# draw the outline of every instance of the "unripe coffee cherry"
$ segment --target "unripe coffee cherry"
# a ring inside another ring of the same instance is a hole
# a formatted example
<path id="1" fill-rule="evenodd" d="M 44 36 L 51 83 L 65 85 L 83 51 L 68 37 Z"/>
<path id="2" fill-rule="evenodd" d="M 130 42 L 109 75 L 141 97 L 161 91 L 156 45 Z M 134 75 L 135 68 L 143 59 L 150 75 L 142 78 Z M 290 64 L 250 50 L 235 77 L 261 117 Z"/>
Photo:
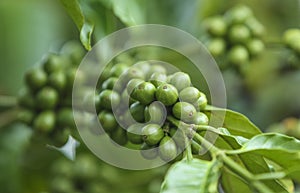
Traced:
<path id="1" fill-rule="evenodd" d="M 259 54 L 263 51 L 265 47 L 263 42 L 261 40 L 257 39 L 250 39 L 252 40 L 248 41 L 246 45 L 248 50 L 250 54 L 250 55 L 255 56 Z"/>
<path id="2" fill-rule="evenodd" d="M 192 123 L 196 114 L 196 110 L 194 106 L 192 104 L 185 102 L 177 102 L 173 107 L 172 111 L 174 116 L 178 119 L 183 121 L 187 123 Z"/>
<path id="3" fill-rule="evenodd" d="M 188 74 L 181 72 L 177 72 L 175 73 L 171 76 L 170 81 L 169 83 L 176 87 L 176 88 L 178 91 L 179 92 L 183 89 L 190 86 L 191 84 L 191 80 Z"/>
<path id="4" fill-rule="evenodd" d="M 215 36 L 221 36 L 225 35 L 227 30 L 227 26 L 226 23 L 222 17 L 218 16 L 215 17 L 211 18 L 210 18 L 205 21 L 205 26 L 209 34 Z"/>
<path id="5" fill-rule="evenodd" d="M 30 125 L 31 124 L 33 120 L 35 115 L 34 112 L 30 111 L 32 110 L 23 109 L 18 113 L 17 117 L 18 117 L 17 119 L 23 123 L 27 125 Z"/>
<path id="6" fill-rule="evenodd" d="M 249 55 L 247 50 L 244 46 L 238 45 L 233 47 L 232 47 L 228 54 L 228 58 L 229 62 L 230 62 L 235 65 L 241 65 L 247 63 L 249 59 Z"/>
<path id="7" fill-rule="evenodd" d="M 155 97 L 156 89 L 154 85 L 148 82 L 144 82 L 135 87 L 130 95 L 132 98 L 138 101 L 142 104 L 147 105 L 154 101 L 155 99 Z"/>
<path id="8" fill-rule="evenodd" d="M 151 64 L 150 67 L 149 72 L 148 70 L 146 78 L 149 79 L 152 74 L 154 73 L 167 74 L 167 70 L 161 65 L 155 64 Z"/>
<path id="9" fill-rule="evenodd" d="M 56 71 L 58 72 L 54 72 L 49 75 L 48 82 L 50 86 L 58 90 L 59 91 L 63 91 L 66 85 L 67 81 L 65 73 L 62 71 Z"/>
<path id="10" fill-rule="evenodd" d="M 164 132 L 160 126 L 161 125 L 153 124 L 149 124 L 142 128 L 143 141 L 144 139 L 145 143 L 151 146 L 151 145 L 155 145 L 159 143 L 164 136 Z"/>
<path id="11" fill-rule="evenodd" d="M 117 92 L 110 90 L 103 90 L 99 95 L 99 100 L 100 106 L 108 110 L 111 110 L 113 106 L 118 106 L 120 102 L 121 98 L 120 100 L 120 96 Z"/>
<path id="12" fill-rule="evenodd" d="M 207 116 L 205 116 L 207 115 L 201 112 L 197 112 L 194 118 L 193 123 L 196 125 L 208 125 L 209 120 Z"/>
<path id="13" fill-rule="evenodd" d="M 144 105 L 139 102 L 136 102 L 131 105 L 130 106 L 129 110 L 131 114 L 135 121 L 140 122 L 144 122 L 145 119 L 144 114 L 145 109 L 145 105 Z"/>
<path id="14" fill-rule="evenodd" d="M 134 67 L 130 67 L 121 77 L 121 81 L 125 84 L 126 84 L 132 79 L 140 79 L 144 80 L 145 79 L 145 75 L 143 71 L 139 69 Z"/>
<path id="15" fill-rule="evenodd" d="M 258 21 L 257 20 L 256 18 L 252 17 L 251 17 L 247 19 L 245 23 L 250 30 L 252 35 L 256 37 L 260 37 L 265 33 L 265 29 L 263 25 Z"/>
<path id="16" fill-rule="evenodd" d="M 229 23 L 234 24 L 240 24 L 245 22 L 245 21 L 253 16 L 252 10 L 248 7 L 244 5 L 238 5 L 229 10 L 225 15 L 226 18 Z"/>
<path id="17" fill-rule="evenodd" d="M 131 94 L 135 87 L 136 87 L 140 84 L 146 81 L 142 80 L 143 79 L 131 79 L 127 84 L 126 89 L 128 94 L 131 95 Z"/>
<path id="18" fill-rule="evenodd" d="M 166 161 L 170 161 L 176 158 L 177 154 L 177 148 L 176 144 L 173 139 L 168 136 L 166 136 L 160 141 L 159 148 L 159 155 L 162 160 Z"/>
<path id="19" fill-rule="evenodd" d="M 35 107 L 35 103 L 34 98 L 33 96 L 27 88 L 22 88 L 19 93 L 18 96 L 18 104 L 22 107 L 30 109 L 33 109 Z"/>
<path id="20" fill-rule="evenodd" d="M 127 137 L 126 130 L 120 127 L 119 127 L 115 130 L 117 131 L 112 132 L 111 135 L 111 139 L 115 142 L 120 145 L 125 145 L 128 141 Z"/>
<path id="21" fill-rule="evenodd" d="M 35 129 L 44 132 L 50 132 L 54 129 L 56 121 L 54 112 L 52 111 L 44 111 L 37 115 L 37 116 L 34 121 L 33 126 Z"/>
<path id="22" fill-rule="evenodd" d="M 40 88 L 45 85 L 46 85 L 47 81 L 47 76 L 46 72 L 45 72 L 40 68 L 36 68 L 32 69 L 26 73 L 25 78 L 26 84 L 31 88 L 29 89 L 35 90 Z"/>
<path id="23" fill-rule="evenodd" d="M 160 86 L 162 84 L 167 82 L 167 75 L 159 72 L 156 72 L 154 73 L 150 76 L 149 81 L 156 87 Z"/>
<path id="24" fill-rule="evenodd" d="M 295 39 L 299 39 L 300 37 L 300 29 L 295 28 L 291 28 L 291 29 L 286 30 L 283 35 L 283 43 L 285 44 L 289 47 L 291 47 L 291 46 L 295 40 Z"/>
<path id="25" fill-rule="evenodd" d="M 149 160 L 154 159 L 158 156 L 158 148 L 151 146 L 150 146 L 145 143 L 144 143 L 141 148 L 141 154 L 144 158 Z"/>
<path id="26" fill-rule="evenodd" d="M 165 83 L 163 84 L 162 84 L 157 88 L 156 95 L 156 99 L 164 104 L 164 105 L 169 106 L 174 104 L 178 99 L 178 92 L 176 88 L 173 85 Z"/>
<path id="27" fill-rule="evenodd" d="M 102 127 L 105 131 L 110 133 L 111 132 L 112 132 L 117 129 L 118 125 L 118 124 L 115 118 L 113 113 L 106 111 L 102 111 L 98 116 L 99 122 L 101 123 Z"/>
<path id="28" fill-rule="evenodd" d="M 191 103 L 195 103 L 198 99 L 200 96 L 200 92 L 197 88 L 193 87 L 186 87 L 188 88 L 184 88 L 181 92 L 180 90 L 179 96 L 179 100 L 185 102 Z"/>
<path id="29" fill-rule="evenodd" d="M 164 123 L 167 113 L 164 105 L 161 103 L 157 101 L 156 101 L 152 103 L 147 107 L 145 109 L 145 121 L 147 122 L 154 123 L 162 125 Z"/>
<path id="30" fill-rule="evenodd" d="M 119 79 L 115 77 L 111 77 L 109 78 L 102 83 L 102 89 L 104 90 L 106 89 L 113 90 L 113 89 L 115 85 L 118 80 Z"/>
<path id="31" fill-rule="evenodd" d="M 127 130 L 127 137 L 130 142 L 134 144 L 142 144 L 143 140 L 142 135 L 142 126 L 139 124 L 134 124 L 130 126 Z"/>
<path id="32" fill-rule="evenodd" d="M 39 108 L 42 109 L 53 109 L 58 104 L 59 96 L 56 90 L 50 87 L 45 87 L 37 93 L 36 98 L 36 103 L 37 103 Z"/>
<path id="33" fill-rule="evenodd" d="M 123 63 L 120 63 L 116 64 L 111 68 L 110 73 L 112 77 L 119 77 L 129 69 L 129 66 L 127 64 Z"/>
<path id="34" fill-rule="evenodd" d="M 61 127 L 62 128 L 68 128 L 75 129 L 76 125 L 75 124 L 72 108 L 63 108 L 59 110 L 57 114 L 57 125 Z"/>
<path id="35" fill-rule="evenodd" d="M 235 25 L 231 27 L 229 31 L 229 38 L 232 43 L 243 43 L 247 42 L 250 38 L 251 34 L 250 35 L 250 30 L 244 25 Z"/>
<path id="36" fill-rule="evenodd" d="M 49 54 L 44 64 L 43 65 L 44 70 L 49 74 L 57 71 L 60 71 L 66 64 L 64 63 L 65 61 L 63 57 L 59 55 L 55 54 L 51 53 L 53 54 Z"/>
<path id="37" fill-rule="evenodd" d="M 208 102 L 205 94 L 201 92 L 200 91 L 200 96 L 194 104 L 194 107 L 195 105 L 197 111 L 199 111 L 205 109 L 205 106 L 206 108 Z"/>
<path id="38" fill-rule="evenodd" d="M 208 45 L 208 49 L 209 51 L 214 57 L 219 56 L 223 54 L 224 54 L 224 53 L 226 49 L 226 43 L 224 39 L 220 38 L 215 38 L 211 40 Z"/>

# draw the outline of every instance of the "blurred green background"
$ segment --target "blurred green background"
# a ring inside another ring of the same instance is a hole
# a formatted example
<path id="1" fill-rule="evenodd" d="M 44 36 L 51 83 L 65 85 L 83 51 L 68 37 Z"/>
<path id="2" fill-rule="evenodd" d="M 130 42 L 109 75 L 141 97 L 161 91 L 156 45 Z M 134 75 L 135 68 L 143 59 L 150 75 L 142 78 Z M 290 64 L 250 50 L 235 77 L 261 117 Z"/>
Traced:
<path id="1" fill-rule="evenodd" d="M 79 39 L 79 33 L 74 24 L 58 0 L 0 0 L 0 96 L 0 155 L 0 192 L 7 193 L 46 192 L 50 191 L 51 184 L 63 188 L 72 182 L 79 186 L 85 185 L 93 187 L 95 192 L 142 192 L 157 192 L 161 182 L 165 167 L 153 171 L 133 172 L 121 170 L 105 164 L 91 155 L 83 146 L 79 150 L 83 155 L 81 161 L 82 170 L 89 171 L 87 167 L 98 167 L 99 173 L 91 175 L 87 174 L 87 178 L 73 182 L 67 171 L 62 171 L 62 168 L 78 168 L 71 162 L 67 160 L 58 153 L 48 149 L 43 144 L 43 139 L 32 139 L 32 130 L 19 123 L 6 124 L 5 126 L 1 123 L 14 118 L 15 114 L 5 106 L 6 100 L 13 101 L 23 83 L 24 72 L 32 66 L 38 64 L 42 57 L 50 51 L 56 53 L 67 40 Z M 227 92 L 228 108 L 238 111 L 246 115 L 263 130 L 273 123 L 278 122 L 287 117 L 300 117 L 300 91 L 299 87 L 300 81 L 300 70 L 281 71 L 285 64 L 286 52 L 279 46 L 270 44 L 260 57 L 251 62 L 251 67 L 242 77 L 231 71 L 224 71 L 224 76 Z M 146 23 L 159 23 L 178 27 L 198 37 L 202 35 L 202 20 L 210 15 L 222 14 L 229 8 L 238 3 L 244 3 L 250 6 L 259 20 L 266 26 L 267 32 L 265 41 L 277 41 L 286 29 L 292 27 L 300 27 L 300 2 L 296 0 L 266 0 L 262 1 L 256 0 L 249 1 L 221 0 L 188 0 L 184 1 L 178 0 L 153 0 L 144 2 L 143 10 L 139 10 L 146 15 Z M 103 35 L 111 31 L 117 30 L 121 26 L 105 31 Z M 67 165 L 59 169 L 60 161 Z M 94 41 L 102 37 L 95 37 Z M 112 189 L 108 188 L 117 185 Z"/>

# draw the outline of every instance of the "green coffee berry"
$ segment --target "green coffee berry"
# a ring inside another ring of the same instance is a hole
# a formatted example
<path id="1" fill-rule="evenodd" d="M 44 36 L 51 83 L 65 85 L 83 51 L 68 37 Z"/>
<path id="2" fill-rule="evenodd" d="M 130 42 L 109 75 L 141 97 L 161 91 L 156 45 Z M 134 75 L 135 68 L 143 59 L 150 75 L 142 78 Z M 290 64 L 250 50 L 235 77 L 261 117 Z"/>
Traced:
<path id="1" fill-rule="evenodd" d="M 40 113 L 39 113 L 35 119 L 34 120 L 33 125 L 34 129 L 39 130 L 37 131 L 47 132 L 51 132 L 55 127 L 55 121 L 56 123 L 55 115 L 53 111 L 45 111 Z"/>
<path id="2" fill-rule="evenodd" d="M 143 79 L 131 79 L 127 84 L 126 89 L 128 94 L 130 95 L 134 89 L 136 87 L 140 84 L 146 81 L 142 80 Z"/>
<path id="3" fill-rule="evenodd" d="M 61 56 L 60 56 L 56 54 L 49 54 L 46 60 L 43 65 L 44 70 L 49 74 L 54 72 L 59 71 L 63 68 L 64 65 L 67 65 L 63 63 L 64 61 Z"/>
<path id="4" fill-rule="evenodd" d="M 17 119 L 23 123 L 27 125 L 30 125 L 31 124 L 33 120 L 35 115 L 34 112 L 30 111 L 32 110 L 22 109 L 18 114 L 17 116 L 19 117 Z"/>
<path id="5" fill-rule="evenodd" d="M 174 116 L 178 119 L 188 123 L 192 123 L 196 114 L 196 110 L 194 106 L 192 104 L 185 102 L 178 102 L 173 106 L 172 111 Z"/>
<path id="6" fill-rule="evenodd" d="M 195 103 L 198 99 L 200 96 L 200 92 L 197 88 L 193 87 L 186 87 L 188 88 L 184 88 L 181 92 L 180 90 L 179 96 L 179 100 L 185 102 L 191 103 Z"/>
<path id="7" fill-rule="evenodd" d="M 208 102 L 205 94 L 201 92 L 200 91 L 200 96 L 196 102 L 195 101 L 194 105 L 198 111 L 205 109 L 205 106 L 206 108 Z"/>
<path id="8" fill-rule="evenodd" d="M 141 148 L 142 152 L 141 150 L 141 154 L 144 158 L 149 160 L 154 159 L 158 156 L 158 149 L 155 147 L 150 146 L 145 143 L 144 143 Z"/>
<path id="9" fill-rule="evenodd" d="M 154 85 L 148 82 L 144 82 L 135 87 L 130 95 L 132 98 L 138 101 L 142 104 L 147 105 L 154 101 L 155 99 L 155 97 L 156 89 Z"/>
<path id="10" fill-rule="evenodd" d="M 41 109 L 51 109 L 55 108 L 58 103 L 59 97 L 59 96 L 56 90 L 50 87 L 45 87 L 39 91 L 36 96 L 36 103 L 40 106 L 37 106 Z"/>
<path id="11" fill-rule="evenodd" d="M 229 40 L 233 43 L 243 43 L 247 42 L 250 38 L 251 37 L 250 30 L 244 25 L 238 24 L 240 25 L 235 25 L 230 28 L 229 33 Z"/>
<path id="12" fill-rule="evenodd" d="M 70 179 L 63 177 L 57 177 L 53 179 L 51 183 L 51 192 L 60 192 L 62 193 L 73 192 L 75 191 L 73 185 L 72 181 Z"/>
<path id="13" fill-rule="evenodd" d="M 86 52 L 85 51 L 82 45 L 79 41 L 69 41 L 65 43 L 61 49 L 60 53 L 64 56 L 68 56 L 71 60 L 74 66 L 75 65 L 79 65 Z"/>
<path id="14" fill-rule="evenodd" d="M 145 116 L 145 121 L 148 122 L 152 123 L 161 124 L 166 120 L 164 120 L 165 118 L 167 113 L 163 104 L 158 102 L 154 102 L 145 108 L 144 118 Z"/>
<path id="15" fill-rule="evenodd" d="M 99 102 L 100 106 L 108 110 L 111 110 L 113 106 L 118 106 L 120 102 L 121 98 L 120 100 L 120 96 L 117 92 L 110 90 L 103 90 L 99 95 Z"/>
<path id="16" fill-rule="evenodd" d="M 101 123 L 102 127 L 105 131 L 110 133 L 111 132 L 112 132 L 117 129 L 118 125 L 118 124 L 115 118 L 113 113 L 106 111 L 102 111 L 98 116 L 99 122 Z"/>
<path id="17" fill-rule="evenodd" d="M 154 87 L 157 87 L 166 82 L 167 80 L 167 75 L 159 72 L 155 72 L 150 76 L 149 81 L 154 85 L 156 86 Z"/>
<path id="18" fill-rule="evenodd" d="M 224 39 L 220 38 L 215 38 L 211 40 L 208 45 L 208 49 L 209 51 L 214 57 L 219 56 L 223 54 L 224 54 L 224 53 L 226 49 L 226 43 Z"/>
<path id="19" fill-rule="evenodd" d="M 170 79 L 170 84 L 171 84 L 176 87 L 176 88 L 178 91 L 179 92 L 183 89 L 190 86 L 191 84 L 191 80 L 188 74 L 181 72 L 178 72 L 174 73 L 172 77 Z"/>
<path id="20" fill-rule="evenodd" d="M 290 47 L 291 47 L 291 46 L 295 40 L 295 39 L 299 39 L 300 37 L 300 29 L 295 28 L 291 28 L 291 29 L 286 30 L 283 35 L 283 43 Z"/>
<path id="21" fill-rule="evenodd" d="M 73 114 L 72 108 L 63 108 L 59 110 L 57 114 L 57 125 L 62 128 L 69 128 L 74 129 L 76 127 Z"/>
<path id="22" fill-rule="evenodd" d="M 260 37 L 264 34 L 265 30 L 264 26 L 258 21 L 253 17 L 249 18 L 248 18 L 245 23 L 250 30 L 252 35 L 256 37 Z"/>
<path id="23" fill-rule="evenodd" d="M 227 12 L 225 16 L 228 22 L 232 24 L 240 24 L 245 22 L 245 21 L 253 16 L 252 10 L 248 7 L 244 5 L 239 5 L 234 7 Z"/>
<path id="24" fill-rule="evenodd" d="M 148 73 L 150 70 L 150 66 L 149 62 L 148 62 L 142 61 L 144 62 L 139 62 L 133 65 L 134 68 L 138 68 L 140 70 L 144 72 L 144 74 L 148 74 Z"/>
<path id="25" fill-rule="evenodd" d="M 221 16 L 215 16 L 217 17 L 210 18 L 205 22 L 205 26 L 209 34 L 215 36 L 224 36 L 226 34 L 227 28 L 226 22 L 224 20 Z"/>
<path id="26" fill-rule="evenodd" d="M 130 142 L 134 144 L 141 144 L 143 142 L 142 133 L 142 125 L 138 124 L 134 124 L 130 126 L 127 130 L 127 137 Z"/>
<path id="27" fill-rule="evenodd" d="M 233 47 L 232 47 L 228 54 L 228 59 L 230 63 L 237 65 L 241 65 L 248 62 L 249 58 L 249 54 L 247 50 L 244 46 L 238 45 Z"/>
<path id="28" fill-rule="evenodd" d="M 125 105 L 129 104 L 130 105 L 134 103 L 135 102 L 137 102 L 129 96 L 127 90 L 124 90 L 122 93 L 121 97 L 121 101 L 120 105 Z"/>
<path id="29" fill-rule="evenodd" d="M 119 77 L 129 69 L 129 66 L 127 64 L 123 63 L 120 63 L 116 64 L 111 68 L 110 73 L 112 77 Z"/>
<path id="30" fill-rule="evenodd" d="M 149 145 L 155 145 L 159 143 L 164 136 L 164 132 L 160 126 L 161 125 L 153 124 L 149 124 L 142 128 L 142 133 L 144 142 Z"/>
<path id="31" fill-rule="evenodd" d="M 120 127 L 119 127 L 115 130 L 117 131 L 112 132 L 111 135 L 111 139 L 115 142 L 120 145 L 125 145 L 128 141 L 127 137 L 126 130 Z"/>
<path id="32" fill-rule="evenodd" d="M 144 122 L 145 119 L 144 114 L 145 109 L 145 105 L 144 105 L 139 102 L 136 102 L 131 105 L 130 106 L 129 110 L 131 114 L 135 121 L 140 122 Z"/>
<path id="33" fill-rule="evenodd" d="M 133 67 L 129 68 L 122 76 L 121 79 L 123 80 L 120 80 L 126 84 L 132 79 L 140 79 L 144 80 L 145 79 L 145 75 L 143 71 L 137 68 Z"/>
<path id="34" fill-rule="evenodd" d="M 161 65 L 155 64 L 151 64 L 150 67 L 149 72 L 148 70 L 146 78 L 149 79 L 153 73 L 167 74 L 167 72 L 166 68 Z"/>
<path id="35" fill-rule="evenodd" d="M 18 104 L 22 107 L 32 109 L 35 107 L 35 103 L 33 95 L 32 95 L 28 89 L 24 88 L 22 89 L 21 89 L 18 95 Z"/>
<path id="36" fill-rule="evenodd" d="M 176 158 L 177 154 L 177 149 L 176 144 L 173 139 L 168 136 L 166 136 L 160 141 L 159 148 L 159 155 L 162 160 L 166 161 L 170 161 Z"/>
<path id="37" fill-rule="evenodd" d="M 66 72 L 67 84 L 66 88 L 67 87 L 70 91 L 71 90 L 73 89 L 73 85 L 76 77 L 76 82 L 80 83 L 84 81 L 85 78 L 83 73 L 80 71 L 76 69 L 78 68 L 72 68 Z"/>
<path id="38" fill-rule="evenodd" d="M 115 85 L 118 80 L 119 79 L 115 77 L 111 77 L 109 78 L 102 83 L 102 89 L 104 90 L 106 89 L 113 90 L 113 89 Z"/>
<path id="39" fill-rule="evenodd" d="M 38 68 L 33 68 L 35 69 L 32 69 L 26 73 L 25 78 L 26 84 L 33 90 L 39 89 L 45 85 L 46 85 L 47 81 L 47 74 L 42 69 Z"/>
<path id="40" fill-rule="evenodd" d="M 98 177 L 99 169 L 98 171 L 97 163 L 90 154 L 79 155 L 78 157 L 74 163 L 73 170 L 73 172 L 75 180 L 85 181 L 89 181 Z"/>
<path id="41" fill-rule="evenodd" d="M 165 83 L 163 84 L 162 84 L 157 88 L 156 95 L 156 99 L 164 104 L 164 105 L 169 106 L 174 104 L 178 99 L 178 93 L 177 89 L 173 85 Z"/>
<path id="42" fill-rule="evenodd" d="M 194 118 L 193 123 L 196 125 L 208 125 L 209 120 L 206 114 L 205 114 L 201 112 L 197 112 Z"/>
<path id="43" fill-rule="evenodd" d="M 63 91 L 65 87 L 67 82 L 65 73 L 62 71 L 56 71 L 58 72 L 54 72 L 50 74 L 48 80 L 48 84 L 52 87 L 58 90 L 59 91 Z"/>
<path id="44" fill-rule="evenodd" d="M 263 51 L 265 47 L 263 42 L 261 40 L 257 39 L 251 39 L 251 40 L 247 42 L 246 46 L 250 54 L 250 55 L 255 56 L 262 52 Z"/>

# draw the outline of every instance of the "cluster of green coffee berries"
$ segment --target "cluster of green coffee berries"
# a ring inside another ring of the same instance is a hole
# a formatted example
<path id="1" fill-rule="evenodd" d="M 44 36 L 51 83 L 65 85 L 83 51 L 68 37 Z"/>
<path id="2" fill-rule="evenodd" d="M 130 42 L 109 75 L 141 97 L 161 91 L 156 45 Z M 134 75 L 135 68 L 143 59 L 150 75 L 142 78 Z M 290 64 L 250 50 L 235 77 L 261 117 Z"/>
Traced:
<path id="1" fill-rule="evenodd" d="M 35 131 L 49 135 L 57 135 L 62 136 L 68 133 L 70 129 L 74 129 L 75 127 L 71 105 L 72 105 L 72 92 L 73 84 L 77 69 L 77 67 L 85 53 L 85 52 L 79 43 L 75 42 L 67 42 L 62 48 L 60 54 L 51 53 L 42 60 L 41 64 L 30 69 L 25 75 L 25 87 L 21 91 L 18 98 L 18 102 L 21 109 L 18 119 L 33 128 Z"/>
<path id="2" fill-rule="evenodd" d="M 300 67 L 300 29 L 298 28 L 292 28 L 290 29 L 289 29 L 284 32 L 282 40 L 285 46 L 290 49 L 292 53 L 291 56 L 291 61 L 294 66 Z"/>
<path id="3" fill-rule="evenodd" d="M 79 153 L 75 160 L 71 161 L 63 157 L 54 161 L 50 169 L 50 178 L 47 189 L 49 190 L 44 193 L 105 193 L 107 192 L 138 193 L 142 191 L 146 193 L 153 193 L 159 191 L 162 178 L 166 168 L 161 168 L 157 170 L 146 171 L 145 173 L 140 171 L 136 172 L 127 170 L 122 170 L 104 163 L 89 153 L 83 152 Z M 134 181 L 136 183 L 126 183 Z"/>
<path id="4" fill-rule="evenodd" d="M 169 161 L 174 159 L 185 147 L 185 138 L 184 134 L 178 135 L 181 131 L 177 127 L 167 120 L 166 117 L 170 116 L 188 124 L 203 125 L 207 125 L 209 121 L 208 117 L 201 111 L 207 104 L 207 97 L 195 87 L 191 86 L 191 78 L 187 73 L 181 72 L 177 72 L 169 74 L 167 68 L 161 65 L 149 62 L 142 62 L 134 65 L 130 65 L 122 63 L 117 63 L 106 69 L 103 74 L 108 79 L 101 78 L 102 82 L 99 86 L 99 94 L 96 95 L 96 107 L 98 111 L 98 119 L 106 133 L 110 136 L 111 139 L 120 145 L 127 145 L 134 148 L 149 151 L 141 151 L 142 156 L 148 159 L 153 159 L 159 156 L 162 160 Z"/>
<path id="5" fill-rule="evenodd" d="M 244 5 L 239 5 L 230 9 L 223 15 L 214 16 L 206 19 L 204 22 L 205 28 L 208 35 L 207 46 L 208 49 L 213 56 L 217 58 L 220 57 L 225 59 L 226 63 L 236 65 L 241 65 L 246 63 L 252 58 L 256 56 L 261 53 L 264 49 L 264 44 L 261 38 L 264 32 L 264 27 L 254 16 L 252 10 L 248 7 Z"/>

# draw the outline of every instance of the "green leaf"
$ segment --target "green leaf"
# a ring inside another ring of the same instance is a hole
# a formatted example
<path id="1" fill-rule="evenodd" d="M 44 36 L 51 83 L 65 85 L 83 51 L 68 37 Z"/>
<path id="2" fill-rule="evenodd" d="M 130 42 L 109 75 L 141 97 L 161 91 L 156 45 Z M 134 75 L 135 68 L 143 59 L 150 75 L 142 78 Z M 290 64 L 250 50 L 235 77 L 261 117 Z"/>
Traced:
<path id="1" fill-rule="evenodd" d="M 206 161 L 197 159 L 193 159 L 193 160 L 189 162 L 185 160 L 178 162 L 171 166 L 166 176 L 161 189 L 160 193 L 180 193 L 182 192 L 187 193 L 213 193 L 217 192 L 218 186 L 218 179 L 220 175 L 220 168 L 222 164 L 217 160 L 210 161 Z"/>
<path id="2" fill-rule="evenodd" d="M 261 134 L 254 137 L 246 143 L 243 146 L 240 150 L 232 150 L 227 153 L 234 154 L 238 154 L 243 156 L 248 155 L 249 157 L 255 155 L 259 155 L 264 157 L 270 160 L 279 165 L 286 174 L 290 177 L 300 182 L 300 175 L 297 174 L 300 169 L 300 141 L 295 138 L 287 136 L 281 134 L 271 133 L 267 133 L 265 134 Z"/>
<path id="3" fill-rule="evenodd" d="M 231 110 L 218 108 L 216 107 L 211 106 L 207 106 L 204 110 L 207 115 L 210 116 L 214 116 L 214 120 L 217 122 L 211 123 L 213 125 L 217 125 L 217 127 L 220 127 L 220 123 L 224 120 L 222 127 L 225 127 L 232 135 L 241 136 L 249 139 L 261 133 L 261 132 L 258 127 L 257 127 L 245 116 L 241 114 Z"/>
<path id="4" fill-rule="evenodd" d="M 141 24 L 145 23 L 145 11 L 143 10 L 143 6 L 140 5 L 143 4 L 147 1 L 135 0 L 112 0 L 112 7 L 115 14 L 120 20 L 128 26 L 132 26 L 134 25 Z"/>
<path id="5" fill-rule="evenodd" d="M 224 167 L 224 171 L 222 171 L 221 182 L 222 189 L 223 189 L 225 193 L 253 193 L 248 184 L 241 178 L 240 177 L 229 170 L 225 168 Z"/>
<path id="6" fill-rule="evenodd" d="M 92 21 L 88 21 L 82 10 L 82 9 L 78 1 L 76 0 L 61 0 L 61 2 L 64 7 L 70 16 L 80 32 L 80 39 L 82 43 L 87 50 L 90 50 L 91 48 L 91 35 L 93 31 L 94 25 L 90 22 Z"/>

